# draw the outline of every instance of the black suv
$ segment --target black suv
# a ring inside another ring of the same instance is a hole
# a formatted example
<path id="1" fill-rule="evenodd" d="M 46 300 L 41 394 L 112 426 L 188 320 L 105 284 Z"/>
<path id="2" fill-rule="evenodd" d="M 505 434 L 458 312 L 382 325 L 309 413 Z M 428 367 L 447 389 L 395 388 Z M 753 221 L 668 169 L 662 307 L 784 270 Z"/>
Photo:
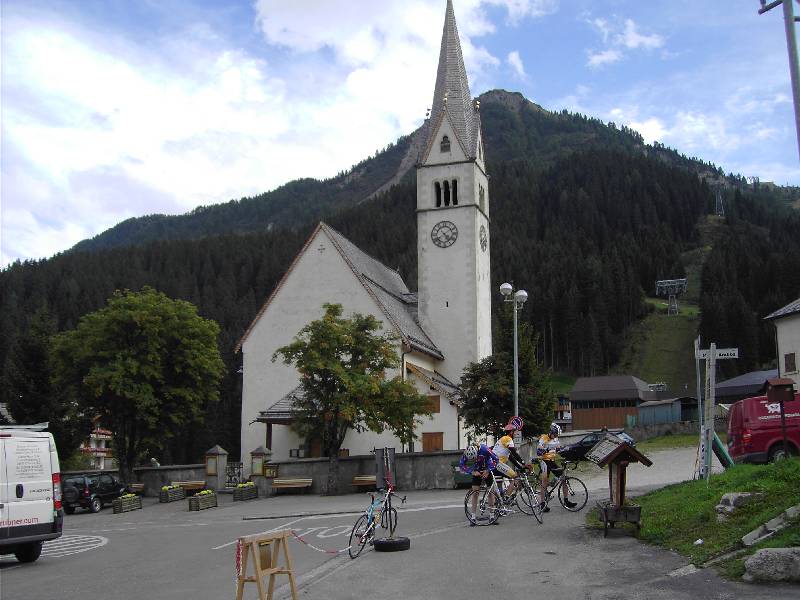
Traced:
<path id="1" fill-rule="evenodd" d="M 82 474 L 80 475 L 70 475 L 65 477 L 62 482 L 62 503 L 66 514 L 73 514 L 76 507 L 85 508 L 95 513 L 100 511 L 105 503 L 109 503 L 114 499 L 126 493 L 126 486 L 111 474 Z"/>
<path id="2" fill-rule="evenodd" d="M 586 454 L 607 434 L 615 435 L 632 446 L 636 446 L 633 438 L 620 429 L 613 431 L 598 431 L 592 432 L 586 435 L 577 442 L 564 447 L 559 453 L 564 459 L 576 461 L 586 460 Z"/>

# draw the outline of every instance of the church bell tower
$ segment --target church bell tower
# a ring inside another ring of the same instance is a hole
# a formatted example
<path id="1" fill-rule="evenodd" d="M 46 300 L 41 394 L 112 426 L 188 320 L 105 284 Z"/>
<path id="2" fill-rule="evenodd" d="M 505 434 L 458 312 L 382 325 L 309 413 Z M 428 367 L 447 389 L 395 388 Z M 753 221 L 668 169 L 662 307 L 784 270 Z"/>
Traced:
<path id="1" fill-rule="evenodd" d="M 485 166 L 478 101 L 471 98 L 452 2 L 448 0 L 432 107 L 426 125 L 426 140 L 417 165 L 418 304 L 420 322 L 445 356 L 441 370 L 452 382 L 458 382 L 466 365 L 492 353 L 491 323 L 489 207 L 488 179 Z"/>

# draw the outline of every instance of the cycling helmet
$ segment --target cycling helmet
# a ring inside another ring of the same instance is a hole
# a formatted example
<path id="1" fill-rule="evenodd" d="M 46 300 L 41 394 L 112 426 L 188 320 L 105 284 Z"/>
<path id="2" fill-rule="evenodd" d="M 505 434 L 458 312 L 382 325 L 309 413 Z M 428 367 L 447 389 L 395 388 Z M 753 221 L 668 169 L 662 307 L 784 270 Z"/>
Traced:
<path id="1" fill-rule="evenodd" d="M 554 437 L 559 437 L 561 433 L 561 428 L 557 423 L 553 422 L 550 427 L 550 435 Z"/>
<path id="2" fill-rule="evenodd" d="M 477 457 L 478 451 L 478 447 L 473 444 L 466 448 L 464 453 L 465 457 L 469 460 L 473 460 Z"/>

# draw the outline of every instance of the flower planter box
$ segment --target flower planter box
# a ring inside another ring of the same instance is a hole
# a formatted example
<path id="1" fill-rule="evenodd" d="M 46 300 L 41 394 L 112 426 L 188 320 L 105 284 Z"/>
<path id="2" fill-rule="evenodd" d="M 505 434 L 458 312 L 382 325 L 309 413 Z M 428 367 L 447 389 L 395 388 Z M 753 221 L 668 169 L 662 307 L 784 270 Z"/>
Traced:
<path id="1" fill-rule="evenodd" d="M 245 486 L 247 487 L 237 488 L 234 489 L 233 498 L 234 501 L 243 501 L 258 498 L 258 488 L 255 486 Z"/>
<path id="2" fill-rule="evenodd" d="M 189 498 L 189 511 L 197 511 L 218 506 L 217 501 L 217 494 L 207 494 L 205 495 L 196 495 Z"/>
<path id="3" fill-rule="evenodd" d="M 122 498 L 117 498 L 112 501 L 113 513 L 116 514 L 135 510 L 142 509 L 142 501 L 141 496 L 134 496 L 136 497 Z"/>
<path id="4" fill-rule="evenodd" d="M 162 503 L 166 503 L 181 500 L 186 498 L 186 493 L 185 489 L 181 488 L 173 488 L 175 489 L 163 490 L 159 491 L 159 501 Z"/>

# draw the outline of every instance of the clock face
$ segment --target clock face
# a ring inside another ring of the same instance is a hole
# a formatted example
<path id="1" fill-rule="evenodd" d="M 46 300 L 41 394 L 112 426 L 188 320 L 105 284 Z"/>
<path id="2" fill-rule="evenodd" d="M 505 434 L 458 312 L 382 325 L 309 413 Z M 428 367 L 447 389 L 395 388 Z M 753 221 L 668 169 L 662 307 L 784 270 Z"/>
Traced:
<path id="1" fill-rule="evenodd" d="M 456 225 L 449 221 L 441 221 L 433 227 L 431 234 L 431 238 L 434 244 L 442 248 L 448 247 L 454 244 L 458 235 L 458 231 Z"/>
<path id="2" fill-rule="evenodd" d="M 479 232 L 479 240 L 482 251 L 486 251 L 488 245 L 488 241 L 487 232 L 485 226 L 481 225 Z"/>

